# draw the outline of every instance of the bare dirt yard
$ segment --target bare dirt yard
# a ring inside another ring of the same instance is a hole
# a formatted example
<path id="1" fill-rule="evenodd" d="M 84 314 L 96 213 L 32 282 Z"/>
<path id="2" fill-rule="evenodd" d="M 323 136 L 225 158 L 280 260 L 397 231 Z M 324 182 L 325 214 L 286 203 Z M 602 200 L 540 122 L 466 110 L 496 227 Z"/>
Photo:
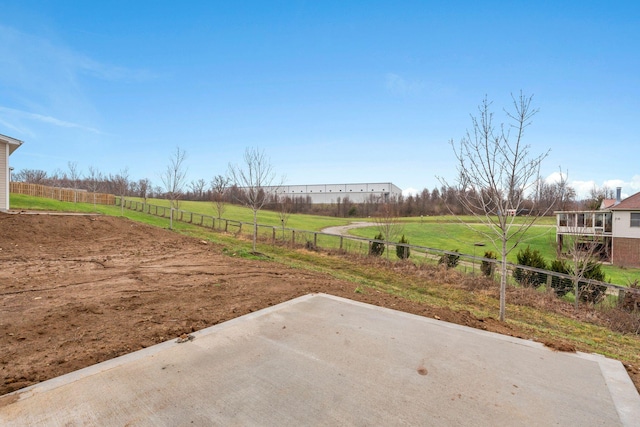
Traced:
<path id="1" fill-rule="evenodd" d="M 525 334 L 491 318 L 479 319 L 468 313 L 432 307 L 380 292 L 354 293 L 356 285 L 327 275 L 286 267 L 271 261 L 249 260 L 224 254 L 222 246 L 121 218 L 88 215 L 0 214 L 0 395 L 106 360 L 156 344 L 305 294 L 322 292 L 478 328 L 528 338 Z"/>

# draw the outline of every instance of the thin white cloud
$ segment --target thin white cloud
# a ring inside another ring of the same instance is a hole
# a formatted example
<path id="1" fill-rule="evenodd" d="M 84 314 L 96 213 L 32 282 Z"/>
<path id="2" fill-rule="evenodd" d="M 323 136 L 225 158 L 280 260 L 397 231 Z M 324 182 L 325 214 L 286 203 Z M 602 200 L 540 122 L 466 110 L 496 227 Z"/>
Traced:
<path id="1" fill-rule="evenodd" d="M 38 133 L 36 123 L 50 125 L 59 128 L 74 129 L 97 133 L 101 133 L 95 125 L 103 121 L 86 88 L 87 78 L 91 78 L 106 81 L 134 81 L 147 80 L 156 77 L 147 71 L 131 69 L 101 62 L 75 50 L 54 37 L 48 38 L 22 32 L 16 29 L 0 24 L 0 87 L 3 95 L 0 110 L 0 124 L 5 128 L 23 136 L 32 136 Z"/>
<path id="2" fill-rule="evenodd" d="M 569 182 L 569 185 L 576 190 L 577 198 L 582 199 L 590 197 L 590 194 L 593 189 L 599 190 L 605 188 L 615 191 L 616 187 L 621 187 L 622 191 L 622 197 L 625 198 L 630 196 L 640 191 L 640 175 L 635 175 L 628 181 L 621 179 L 613 179 L 605 180 L 599 184 L 592 180 L 583 181 L 579 180 L 574 180 Z"/>
<path id="3" fill-rule="evenodd" d="M 6 107 L 0 106 L 0 112 L 11 115 L 15 117 L 30 119 L 53 125 L 58 127 L 69 128 L 75 128 L 96 133 L 100 133 L 100 130 L 94 128 L 67 121 L 61 120 L 54 117 L 18 110 Z M 0 119 L 1 122 L 7 126 L 12 128 L 23 133 L 24 131 L 14 126 L 8 122 Z"/>
<path id="4" fill-rule="evenodd" d="M 397 74 L 391 73 L 386 75 L 385 82 L 386 89 L 391 93 L 395 95 L 403 95 L 401 96 L 419 94 L 424 88 L 424 83 L 418 81 L 414 81 L 408 80 Z"/>
<path id="5" fill-rule="evenodd" d="M 24 81 L 20 76 L 24 76 L 29 79 L 36 78 L 46 79 L 49 74 L 57 80 L 61 77 L 74 81 L 79 73 L 84 73 L 106 80 L 131 80 L 135 81 L 156 78 L 154 74 L 146 70 L 134 69 L 104 63 L 72 49 L 62 44 L 56 44 L 45 38 L 21 32 L 10 27 L 0 25 L 0 64 L 11 65 L 11 68 L 0 70 L 0 76 L 9 77 Z"/>

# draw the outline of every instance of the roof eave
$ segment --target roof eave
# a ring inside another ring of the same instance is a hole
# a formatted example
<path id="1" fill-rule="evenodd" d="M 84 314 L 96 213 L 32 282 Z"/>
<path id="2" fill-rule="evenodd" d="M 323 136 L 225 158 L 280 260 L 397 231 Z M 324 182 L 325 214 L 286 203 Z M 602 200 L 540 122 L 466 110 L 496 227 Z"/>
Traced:
<path id="1" fill-rule="evenodd" d="M 18 148 L 23 144 L 23 141 L 1 134 L 0 135 L 0 141 L 2 141 L 8 144 L 9 148 L 9 155 L 10 155 Z"/>

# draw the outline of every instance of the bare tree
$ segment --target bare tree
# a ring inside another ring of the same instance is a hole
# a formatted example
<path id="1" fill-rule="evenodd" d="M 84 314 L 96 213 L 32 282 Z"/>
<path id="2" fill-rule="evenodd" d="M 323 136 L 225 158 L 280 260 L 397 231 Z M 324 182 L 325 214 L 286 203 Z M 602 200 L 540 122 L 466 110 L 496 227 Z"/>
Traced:
<path id="1" fill-rule="evenodd" d="M 77 197 L 78 186 L 82 177 L 82 173 L 78 170 L 78 166 L 77 162 L 72 162 L 68 162 L 69 176 L 69 182 L 71 187 L 74 191 L 74 203 L 77 203 L 78 195 Z"/>
<path id="2" fill-rule="evenodd" d="M 170 202 L 170 224 L 169 228 L 172 229 L 173 221 L 173 211 L 179 209 L 179 201 L 182 196 L 185 183 L 186 171 L 184 164 L 186 156 L 186 152 L 178 147 L 174 153 L 170 157 L 169 163 L 164 173 L 161 177 L 168 198 Z"/>
<path id="3" fill-rule="evenodd" d="M 18 172 L 13 174 L 13 180 L 15 181 L 34 184 L 46 184 L 48 177 L 47 172 L 43 170 L 33 169 L 23 169 Z"/>
<path id="4" fill-rule="evenodd" d="M 600 209 L 602 202 L 606 199 L 612 199 L 615 197 L 614 190 L 606 186 L 601 187 L 599 188 L 594 186 L 590 191 L 590 198 L 586 202 L 586 208 L 590 210 L 595 210 Z"/>
<path id="5" fill-rule="evenodd" d="M 102 183 L 103 177 L 101 173 L 93 166 L 89 166 L 88 170 L 88 174 L 86 177 L 86 181 L 89 192 L 93 193 L 93 198 L 94 210 L 96 210 L 96 194 Z"/>
<path id="6" fill-rule="evenodd" d="M 119 173 L 115 175 L 110 175 L 109 180 L 115 191 L 120 197 L 121 212 L 121 216 L 124 216 L 124 207 L 126 199 L 129 189 L 129 173 L 128 168 L 123 168 L 125 169 L 121 169 Z"/>
<path id="7" fill-rule="evenodd" d="M 226 204 L 225 206 L 227 192 L 230 182 L 229 178 L 221 175 L 217 175 L 212 179 L 211 184 L 211 196 L 213 204 L 214 210 L 216 211 L 219 225 L 220 227 L 220 221 L 226 209 Z"/>
<path id="8" fill-rule="evenodd" d="M 268 200 L 268 196 L 267 191 L 277 190 L 281 182 L 274 186 L 275 180 L 275 173 L 269 160 L 265 155 L 264 151 L 254 148 L 246 148 L 244 155 L 244 163 L 242 166 L 229 164 L 229 174 L 231 181 L 241 190 L 237 193 L 240 202 L 252 210 L 253 214 L 253 251 L 256 252 L 256 245 L 258 229 L 257 216 L 258 211 L 263 207 Z"/>
<path id="9" fill-rule="evenodd" d="M 395 242 L 400 236 L 403 231 L 404 227 L 402 223 L 398 221 L 397 205 L 395 203 L 385 202 L 378 210 L 378 214 L 374 219 L 378 231 L 384 238 L 387 256 L 387 260 L 389 260 L 391 250 L 390 249 L 390 242 Z"/>
<path id="10" fill-rule="evenodd" d="M 139 196 L 144 199 L 143 200 L 145 204 L 147 203 L 147 199 L 150 191 L 151 189 L 151 183 L 149 179 L 147 178 L 143 178 L 138 181 L 138 185 Z"/>
<path id="11" fill-rule="evenodd" d="M 285 228 L 292 211 L 293 207 L 293 200 L 289 197 L 285 195 L 279 196 L 276 195 L 277 210 L 281 225 L 282 229 L 282 238 L 284 243 L 285 237 Z"/>
<path id="12" fill-rule="evenodd" d="M 206 181 L 203 179 L 198 179 L 200 180 L 190 182 L 189 187 L 194 196 L 195 200 L 202 200 L 204 196 L 204 192 L 206 185 Z"/>
<path id="13" fill-rule="evenodd" d="M 558 235 L 558 259 L 552 263 L 552 270 L 571 275 L 571 285 L 575 298 L 575 306 L 577 310 L 580 300 L 597 303 L 604 295 L 604 290 L 601 286 L 587 284 L 585 279 L 604 280 L 604 275 L 601 271 L 599 265 L 601 260 L 610 256 L 610 239 L 595 231 L 595 227 L 599 225 L 611 227 L 612 218 L 610 213 L 577 212 L 567 212 L 561 214 L 561 225 L 563 232 Z M 552 285 L 561 297 L 570 290 L 566 279 L 556 279 Z"/>
<path id="14" fill-rule="evenodd" d="M 560 172 L 559 174 L 560 178 L 558 182 L 551 182 L 549 183 L 541 180 L 536 184 L 535 197 L 534 201 L 538 211 L 557 210 L 568 210 L 575 202 L 576 192 L 572 187 L 568 185 L 568 181 L 566 173 Z"/>
<path id="15" fill-rule="evenodd" d="M 486 231 L 479 231 L 486 239 L 492 243 L 501 257 L 500 312 L 500 321 L 505 319 L 507 273 L 507 256 L 524 239 L 525 234 L 540 216 L 546 214 L 548 210 L 527 216 L 515 217 L 523 209 L 526 193 L 531 191 L 540 178 L 539 173 L 541 163 L 548 156 L 549 150 L 537 156 L 530 154 L 530 146 L 524 143 L 524 134 L 533 117 L 539 111 L 531 106 L 532 97 L 528 97 L 520 93 L 519 97 L 512 96 L 514 110 L 505 112 L 509 123 L 496 126 L 493 121 L 493 115 L 490 102 L 485 98 L 479 108 L 479 116 L 471 116 L 472 126 L 458 144 L 451 142 L 457 162 L 459 201 L 465 211 L 473 215 L 486 226 Z M 440 178 L 441 182 L 450 187 L 444 179 Z"/>

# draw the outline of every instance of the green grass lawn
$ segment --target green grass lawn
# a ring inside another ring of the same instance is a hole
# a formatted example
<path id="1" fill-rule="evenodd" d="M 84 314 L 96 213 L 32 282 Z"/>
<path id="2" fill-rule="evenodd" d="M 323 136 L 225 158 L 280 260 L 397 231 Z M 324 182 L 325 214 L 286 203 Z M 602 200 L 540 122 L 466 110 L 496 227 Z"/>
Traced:
<path id="1" fill-rule="evenodd" d="M 488 227 L 481 224 L 475 224 L 465 225 L 458 222 L 450 223 L 443 223 L 432 222 L 428 223 L 405 223 L 402 233 L 406 236 L 410 244 L 438 249 L 455 251 L 471 255 L 482 256 L 485 251 L 492 251 L 497 253 L 497 249 L 492 241 L 482 234 L 479 230 L 489 231 Z M 525 239 L 508 257 L 509 261 L 516 262 L 516 255 L 519 248 L 529 245 L 533 249 L 537 249 L 547 258 L 555 257 L 555 228 L 550 226 L 531 227 Z M 361 237 L 373 238 L 379 230 L 375 227 L 368 227 L 349 230 L 351 234 Z M 494 239 L 496 245 L 500 246 L 500 240 Z"/>
<path id="2" fill-rule="evenodd" d="M 331 226 L 344 225 L 348 224 L 351 220 L 344 218 L 339 218 L 313 215 L 291 214 L 286 222 L 286 227 L 303 230 L 315 231 L 319 231 L 323 228 Z M 253 212 L 249 209 L 240 205 L 225 204 L 225 211 L 222 216 L 225 218 L 245 222 L 253 223 Z M 194 201 L 181 201 L 178 209 L 186 211 L 217 217 L 217 215 L 211 202 Z M 258 223 L 262 225 L 280 227 L 281 223 L 280 216 L 278 212 L 263 210 L 258 211 Z M 169 201 L 164 199 L 148 199 L 147 203 L 154 205 L 169 207 Z M 131 200 L 143 201 L 140 199 L 132 198 Z"/>

